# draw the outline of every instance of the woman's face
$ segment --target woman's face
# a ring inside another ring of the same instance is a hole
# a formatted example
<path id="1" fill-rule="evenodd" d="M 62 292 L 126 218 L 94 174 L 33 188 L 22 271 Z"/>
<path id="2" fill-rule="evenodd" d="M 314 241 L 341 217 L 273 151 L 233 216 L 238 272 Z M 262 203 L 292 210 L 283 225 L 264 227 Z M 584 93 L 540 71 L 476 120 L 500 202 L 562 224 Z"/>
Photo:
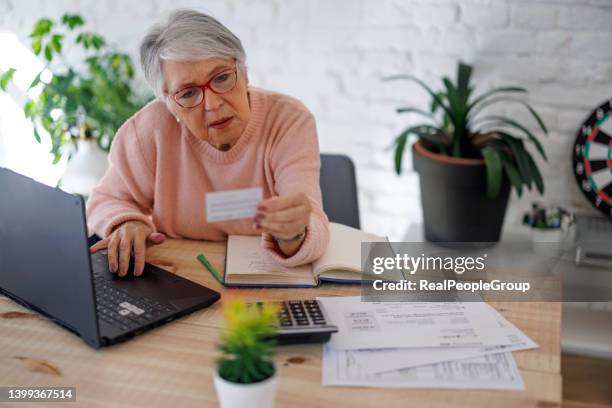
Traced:
<path id="1" fill-rule="evenodd" d="M 235 67 L 235 60 L 220 58 L 210 58 L 202 60 L 188 62 L 167 60 L 162 61 L 161 68 L 165 86 L 163 91 L 169 98 L 168 104 L 171 111 L 195 136 L 210 143 L 219 149 L 224 145 L 233 145 L 245 129 L 250 116 L 250 109 L 247 88 L 247 80 L 244 74 L 240 69 L 235 70 L 237 76 L 235 86 L 229 91 L 222 93 L 215 93 L 209 87 L 222 88 L 223 81 L 227 81 L 227 73 L 233 74 Z M 185 89 L 191 86 L 209 84 L 204 91 L 203 102 L 192 108 L 180 106 L 177 102 L 186 101 L 194 94 L 193 89 L 197 94 L 197 88 Z"/>

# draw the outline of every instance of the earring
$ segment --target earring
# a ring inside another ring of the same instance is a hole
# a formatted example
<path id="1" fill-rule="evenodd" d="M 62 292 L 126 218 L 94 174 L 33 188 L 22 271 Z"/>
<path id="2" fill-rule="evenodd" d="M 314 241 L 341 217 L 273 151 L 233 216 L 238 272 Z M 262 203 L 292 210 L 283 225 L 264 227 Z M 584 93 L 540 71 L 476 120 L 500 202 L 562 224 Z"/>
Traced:
<path id="1" fill-rule="evenodd" d="M 177 117 L 175 117 L 177 123 L 180 123 L 180 119 Z"/>

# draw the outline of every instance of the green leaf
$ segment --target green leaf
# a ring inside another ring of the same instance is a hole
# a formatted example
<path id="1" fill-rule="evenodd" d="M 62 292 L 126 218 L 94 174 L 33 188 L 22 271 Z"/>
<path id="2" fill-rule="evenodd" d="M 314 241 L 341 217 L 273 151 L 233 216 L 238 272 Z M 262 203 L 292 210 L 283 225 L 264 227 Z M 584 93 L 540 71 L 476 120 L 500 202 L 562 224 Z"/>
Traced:
<path id="1" fill-rule="evenodd" d="M 105 44 L 105 42 L 103 38 L 97 35 L 93 35 L 92 38 L 92 43 L 95 49 L 96 48 L 98 50 L 104 46 Z"/>
<path id="2" fill-rule="evenodd" d="M 517 165 L 519 172 L 524 184 L 528 186 L 529 189 L 531 189 L 533 178 L 528 158 L 529 154 L 525 149 L 521 139 L 504 132 L 498 131 L 497 132 L 502 139 L 511 149 L 513 157 L 513 162 Z"/>
<path id="3" fill-rule="evenodd" d="M 508 176 L 509 179 L 516 190 L 519 197 L 521 197 L 522 193 L 523 180 L 522 179 L 517 168 L 513 163 L 511 159 L 507 157 L 505 153 L 499 152 L 499 153 L 504 170 Z"/>
<path id="4" fill-rule="evenodd" d="M 33 31 L 30 35 L 30 37 L 40 37 L 50 32 L 50 31 L 53 26 L 53 22 L 49 19 L 44 18 L 39 20 L 38 20 Z"/>
<path id="5" fill-rule="evenodd" d="M 430 142 L 440 149 L 441 152 L 446 153 L 447 149 L 443 142 L 436 136 L 443 132 L 439 129 L 430 125 L 416 125 L 405 130 L 395 139 L 395 157 L 394 155 L 395 170 L 397 175 L 401 175 L 403 158 L 408 136 L 415 135 Z"/>
<path id="6" fill-rule="evenodd" d="M 40 37 L 39 39 L 38 37 L 37 39 L 33 40 L 31 44 L 32 52 L 33 50 L 34 54 L 38 56 L 40 54 L 41 50 L 41 46 L 42 46 Z"/>
<path id="7" fill-rule="evenodd" d="M 492 199 L 498 196 L 501 188 L 502 180 L 502 166 L 498 152 L 491 146 L 487 146 L 481 150 L 486 166 L 487 192 L 488 197 Z"/>
<path id="8" fill-rule="evenodd" d="M 430 107 L 430 110 L 432 114 L 435 114 L 440 107 L 440 106 L 437 101 L 439 100 L 443 100 L 448 97 L 446 95 L 444 92 L 441 91 L 436 94 L 438 98 L 436 99 L 432 99 Z"/>
<path id="9" fill-rule="evenodd" d="M 540 194 L 544 194 L 544 185 L 542 177 L 540 172 L 531 155 L 527 155 L 527 157 L 531 170 L 535 184 Z"/>
<path id="10" fill-rule="evenodd" d="M 424 82 L 417 78 L 411 75 L 398 75 L 394 76 L 383 78 L 383 80 L 394 80 L 403 79 L 415 82 L 421 86 L 432 98 L 436 103 L 439 106 L 447 113 L 452 120 L 454 120 L 454 116 L 449 107 L 444 104 L 443 100 L 439 98 L 437 94 L 428 86 Z"/>
<path id="11" fill-rule="evenodd" d="M 486 116 L 480 119 L 480 121 L 497 121 L 504 124 L 514 127 L 522 131 L 534 145 L 543 158 L 547 161 L 547 157 L 544 151 L 543 147 L 538 139 L 526 128 L 522 125 L 515 121 L 498 115 L 489 115 L 491 116 Z"/>
<path id="12" fill-rule="evenodd" d="M 449 106 L 450 110 L 457 114 L 461 112 L 459 108 L 460 104 L 459 94 L 457 90 L 450 80 L 450 79 L 446 77 L 442 79 L 446 89 L 447 98 L 449 102 Z"/>
<path id="13" fill-rule="evenodd" d="M 483 101 L 490 97 L 499 93 L 512 93 L 514 92 L 525 93 L 528 91 L 524 88 L 520 87 L 500 87 L 486 92 L 475 98 L 469 106 L 469 111 Z"/>
<path id="14" fill-rule="evenodd" d="M 28 90 L 38 85 L 41 81 L 40 76 L 41 78 L 42 70 L 34 79 L 30 85 L 29 84 Z"/>
<path id="15" fill-rule="evenodd" d="M 548 131 L 544 123 L 540 117 L 530 105 L 523 100 L 506 97 L 500 97 L 496 98 L 490 99 L 480 104 L 477 109 L 471 112 L 471 117 L 476 119 L 476 115 L 480 112 L 485 108 L 494 104 L 502 102 L 511 103 L 518 103 L 524 106 L 530 113 L 535 119 L 542 130 L 548 136 Z"/>
<path id="16" fill-rule="evenodd" d="M 34 112 L 35 112 L 36 106 L 35 102 L 32 100 L 28 100 L 24 105 L 24 109 L 23 107 L 25 117 L 28 118 L 32 116 L 33 116 Z"/>
<path id="17" fill-rule="evenodd" d="M 396 109 L 397 114 L 398 113 L 417 113 L 419 114 L 433 119 L 433 115 L 430 113 L 420 109 L 411 107 L 404 107 Z"/>
<path id="18" fill-rule="evenodd" d="M 125 66 L 126 74 L 126 75 L 128 78 L 132 78 L 134 74 L 133 65 L 132 67 L 131 61 L 128 61 Z"/>
<path id="19" fill-rule="evenodd" d="M 121 57 L 119 54 L 115 53 L 113 54 L 112 54 L 110 59 L 112 68 L 116 70 L 118 70 L 119 67 L 121 63 Z"/>
<path id="20" fill-rule="evenodd" d="M 469 88 L 469 84 L 472 72 L 472 66 L 460 62 L 458 66 L 457 79 L 457 87 L 460 94 L 468 95 L 470 91 Z"/>
<path id="21" fill-rule="evenodd" d="M 35 125 L 33 129 L 34 131 L 34 136 L 36 141 L 40 144 L 41 142 L 41 138 L 39 133 Z"/>
<path id="22" fill-rule="evenodd" d="M 49 62 L 51 62 L 53 57 L 52 54 L 52 50 L 50 46 L 50 45 L 47 44 L 44 49 L 45 57 L 45 59 Z"/>
<path id="23" fill-rule="evenodd" d="M 16 70 L 13 68 L 9 68 L 5 73 L 0 76 L 0 89 L 1 89 L 6 92 L 8 84 L 12 79 Z"/>
<path id="24" fill-rule="evenodd" d="M 67 26 L 72 30 L 76 27 L 84 25 L 84 21 L 80 15 L 75 15 L 65 14 L 62 18 L 62 23 Z"/>
<path id="25" fill-rule="evenodd" d="M 57 53 L 61 53 L 62 47 L 62 41 L 63 35 L 59 34 L 54 34 L 52 37 L 51 41 L 51 45 L 53 48 Z"/>
<path id="26" fill-rule="evenodd" d="M 525 107 L 532 115 L 538 123 L 543 132 L 547 135 L 548 135 L 548 131 L 544 123 L 540 117 L 535 111 L 528 103 L 521 101 L 520 101 Z"/>
<path id="27" fill-rule="evenodd" d="M 395 166 L 395 170 L 397 175 L 401 175 L 402 167 L 403 156 L 408 136 L 409 136 L 409 132 L 406 131 L 400 134 L 396 140 L 395 158 L 394 160 Z"/>

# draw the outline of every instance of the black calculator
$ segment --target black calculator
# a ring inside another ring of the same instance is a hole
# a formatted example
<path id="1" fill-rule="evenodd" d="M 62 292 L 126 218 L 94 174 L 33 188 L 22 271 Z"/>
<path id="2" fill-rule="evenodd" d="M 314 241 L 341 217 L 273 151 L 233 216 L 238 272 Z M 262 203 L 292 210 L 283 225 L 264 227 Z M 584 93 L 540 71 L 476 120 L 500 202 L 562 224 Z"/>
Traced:
<path id="1" fill-rule="evenodd" d="M 330 324 L 329 323 L 322 306 L 317 300 L 293 300 L 277 303 L 280 308 L 279 315 L 279 332 L 276 338 L 279 344 L 292 344 L 321 343 L 329 341 L 331 334 L 338 331 L 338 327 Z"/>

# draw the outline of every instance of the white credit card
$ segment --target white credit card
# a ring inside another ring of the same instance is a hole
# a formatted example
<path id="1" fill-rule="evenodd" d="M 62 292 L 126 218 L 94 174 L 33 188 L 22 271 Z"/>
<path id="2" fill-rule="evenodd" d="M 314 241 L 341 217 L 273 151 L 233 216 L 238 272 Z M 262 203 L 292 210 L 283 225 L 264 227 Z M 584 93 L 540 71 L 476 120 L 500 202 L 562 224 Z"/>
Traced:
<path id="1" fill-rule="evenodd" d="M 262 187 L 244 189 L 230 190 L 208 193 L 206 195 L 206 206 L 207 222 L 215 222 L 238 219 L 253 217 L 255 215 L 257 205 L 263 198 Z"/>

